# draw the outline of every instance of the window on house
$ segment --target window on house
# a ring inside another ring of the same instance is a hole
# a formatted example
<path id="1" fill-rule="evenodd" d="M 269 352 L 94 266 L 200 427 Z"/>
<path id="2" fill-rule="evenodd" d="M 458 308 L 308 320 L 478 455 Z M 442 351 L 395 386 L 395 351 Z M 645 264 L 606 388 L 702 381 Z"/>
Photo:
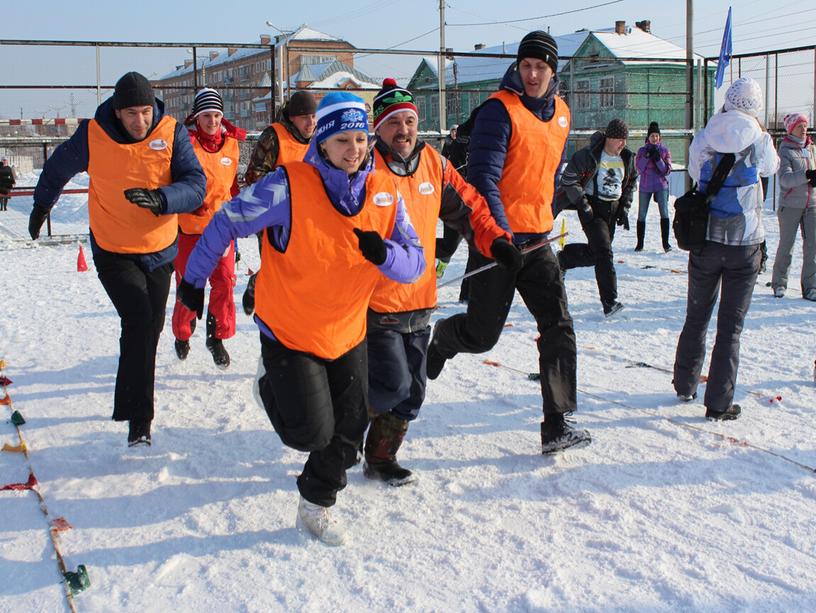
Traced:
<path id="1" fill-rule="evenodd" d="M 578 109 L 589 109 L 591 106 L 591 99 L 589 91 L 590 89 L 590 80 L 577 80 L 575 83 L 575 104 Z"/>
<path id="2" fill-rule="evenodd" d="M 301 55 L 301 65 L 306 65 L 328 63 L 335 61 L 337 59 L 336 56 L 328 55 Z"/>
<path id="3" fill-rule="evenodd" d="M 610 108 L 614 107 L 614 77 L 608 77 L 600 79 L 600 106 L 603 108 Z"/>

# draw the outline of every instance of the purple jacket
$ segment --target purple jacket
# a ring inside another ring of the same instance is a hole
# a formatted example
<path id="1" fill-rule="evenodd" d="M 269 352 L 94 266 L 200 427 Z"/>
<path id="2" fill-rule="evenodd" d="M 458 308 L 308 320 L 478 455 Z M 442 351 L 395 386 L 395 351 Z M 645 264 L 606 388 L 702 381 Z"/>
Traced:
<path id="1" fill-rule="evenodd" d="M 658 192 L 667 189 L 669 185 L 667 177 L 672 168 L 671 152 L 661 142 L 656 145 L 647 144 L 639 149 L 636 156 L 635 164 L 640 178 L 639 191 L 650 193 Z M 660 154 L 660 157 L 656 162 L 649 158 L 647 154 L 656 146 Z"/>

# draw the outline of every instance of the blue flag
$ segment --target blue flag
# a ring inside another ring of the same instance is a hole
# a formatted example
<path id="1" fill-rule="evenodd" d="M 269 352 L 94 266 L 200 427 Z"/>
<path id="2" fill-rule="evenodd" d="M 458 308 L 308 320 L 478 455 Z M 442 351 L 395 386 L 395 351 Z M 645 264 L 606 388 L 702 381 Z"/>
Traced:
<path id="1" fill-rule="evenodd" d="M 731 7 L 729 7 L 728 14 L 723 35 L 715 80 L 715 87 L 718 88 L 722 87 L 726 67 L 729 65 L 732 54 L 732 39 L 731 16 Z"/>

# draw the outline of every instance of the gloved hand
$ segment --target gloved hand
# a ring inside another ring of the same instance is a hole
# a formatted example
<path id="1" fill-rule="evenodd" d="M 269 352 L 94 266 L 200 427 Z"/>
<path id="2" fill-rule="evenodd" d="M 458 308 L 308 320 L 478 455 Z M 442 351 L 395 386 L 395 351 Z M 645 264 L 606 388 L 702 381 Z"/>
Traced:
<path id="1" fill-rule="evenodd" d="M 816 187 L 816 170 L 806 170 L 805 173 L 807 179 L 809 184 L 813 187 Z"/>
<path id="2" fill-rule="evenodd" d="M 159 190 L 150 190 L 143 188 L 131 188 L 124 190 L 124 195 L 126 199 L 140 207 L 150 210 L 154 215 L 158 216 L 164 213 L 166 208 L 163 198 Z"/>
<path id="3" fill-rule="evenodd" d="M 623 226 L 624 230 L 629 231 L 630 227 L 628 217 L 628 207 L 621 206 L 618 211 L 616 222 L 617 226 Z"/>
<path id="4" fill-rule="evenodd" d="M 504 237 L 499 237 L 494 240 L 491 246 L 491 252 L 495 260 L 504 268 L 513 273 L 517 272 L 523 267 L 523 255 L 518 248 Z"/>
<path id="5" fill-rule="evenodd" d="M 354 228 L 354 232 L 358 238 L 358 246 L 364 257 L 371 262 L 378 266 L 382 264 L 386 261 L 387 251 L 384 241 L 376 231 L 364 231 L 358 228 Z"/>
<path id="6" fill-rule="evenodd" d="M 661 158 L 659 149 L 655 146 L 650 148 L 647 155 L 653 162 L 657 163 Z"/>
<path id="7" fill-rule="evenodd" d="M 592 221 L 594 217 L 594 213 L 590 204 L 585 196 L 577 206 L 577 210 L 579 218 L 582 223 L 586 224 Z"/>
<path id="8" fill-rule="evenodd" d="M 197 288 L 183 278 L 182 279 L 176 291 L 176 299 L 180 304 L 196 315 L 197 319 L 202 320 L 204 304 L 204 288 Z"/>
<path id="9" fill-rule="evenodd" d="M 33 240 L 38 240 L 42 226 L 48 216 L 49 210 L 41 207 L 35 204 L 30 215 L 28 229 L 30 235 Z"/>

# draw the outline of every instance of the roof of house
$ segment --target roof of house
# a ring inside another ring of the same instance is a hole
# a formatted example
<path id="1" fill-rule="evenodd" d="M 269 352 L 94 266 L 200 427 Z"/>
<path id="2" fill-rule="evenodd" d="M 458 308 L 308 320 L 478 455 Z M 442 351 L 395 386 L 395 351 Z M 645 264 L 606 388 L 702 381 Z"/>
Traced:
<path id="1" fill-rule="evenodd" d="M 602 44 L 606 47 L 615 58 L 673 59 L 685 62 L 687 50 L 637 27 L 627 27 L 624 34 L 617 34 L 613 28 L 597 30 L 592 31 L 592 35 Z M 621 60 L 625 64 L 643 63 L 636 60 Z M 702 55 L 694 54 L 695 59 L 703 59 Z"/>
<path id="2" fill-rule="evenodd" d="M 229 62 L 256 55 L 270 56 L 269 46 L 264 48 L 240 48 L 229 54 L 228 48 L 221 51 L 212 60 L 208 57 L 197 58 L 198 68 L 210 69 Z M 288 41 L 328 41 L 347 42 L 342 39 L 310 28 L 303 24 L 288 37 Z M 159 80 L 163 80 L 181 76 L 193 72 L 192 63 L 188 66 L 183 66 L 162 76 Z M 271 37 L 276 40 L 282 39 L 282 36 Z"/>

